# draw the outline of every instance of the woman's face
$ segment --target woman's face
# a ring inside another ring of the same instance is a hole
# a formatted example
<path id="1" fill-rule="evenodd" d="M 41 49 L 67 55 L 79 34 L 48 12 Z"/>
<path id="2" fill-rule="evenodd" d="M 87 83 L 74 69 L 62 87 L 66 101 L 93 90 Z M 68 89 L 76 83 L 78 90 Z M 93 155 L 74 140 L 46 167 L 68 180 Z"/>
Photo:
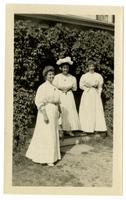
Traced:
<path id="1" fill-rule="evenodd" d="M 51 84 L 53 80 L 55 75 L 53 71 L 50 71 L 47 73 L 46 80 L 49 81 Z"/>
<path id="2" fill-rule="evenodd" d="M 69 65 L 67 64 L 63 64 L 61 70 L 62 68 L 62 73 L 65 75 L 67 75 L 69 71 Z"/>
<path id="3" fill-rule="evenodd" d="M 90 64 L 89 63 L 88 68 L 90 72 L 94 72 L 95 68 L 94 64 Z"/>

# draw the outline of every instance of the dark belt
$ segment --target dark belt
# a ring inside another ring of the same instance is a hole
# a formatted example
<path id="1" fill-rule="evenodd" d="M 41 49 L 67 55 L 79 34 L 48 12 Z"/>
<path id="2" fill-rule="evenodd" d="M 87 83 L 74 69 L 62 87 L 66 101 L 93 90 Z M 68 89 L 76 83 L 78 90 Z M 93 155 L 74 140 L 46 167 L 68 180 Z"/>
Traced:
<path id="1" fill-rule="evenodd" d="M 73 90 L 70 89 L 66 91 L 65 91 L 61 89 L 58 89 L 67 95 L 68 92 Z"/>

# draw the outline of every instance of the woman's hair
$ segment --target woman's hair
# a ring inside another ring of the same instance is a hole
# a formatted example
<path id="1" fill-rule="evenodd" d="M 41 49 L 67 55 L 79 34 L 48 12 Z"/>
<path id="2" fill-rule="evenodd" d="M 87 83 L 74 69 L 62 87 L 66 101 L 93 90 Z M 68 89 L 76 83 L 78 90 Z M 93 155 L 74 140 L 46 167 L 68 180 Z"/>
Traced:
<path id="1" fill-rule="evenodd" d="M 50 73 L 50 71 L 54 72 L 54 67 L 49 65 L 50 66 L 45 66 L 45 68 L 43 70 L 43 76 L 45 80 L 46 78 L 46 77 L 49 71 Z"/>
<path id="2" fill-rule="evenodd" d="M 95 66 L 96 64 L 94 60 L 88 60 L 87 64 L 89 65 L 92 64 Z"/>

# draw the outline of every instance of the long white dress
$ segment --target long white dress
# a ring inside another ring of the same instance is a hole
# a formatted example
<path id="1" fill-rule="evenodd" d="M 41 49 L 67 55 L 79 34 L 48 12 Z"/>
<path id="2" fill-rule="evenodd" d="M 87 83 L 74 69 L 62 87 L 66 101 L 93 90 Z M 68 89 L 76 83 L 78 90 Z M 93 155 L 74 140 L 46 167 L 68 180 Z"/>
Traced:
<path id="1" fill-rule="evenodd" d="M 79 110 L 79 115 L 81 126 L 81 130 L 85 132 L 104 131 L 106 131 L 107 130 L 106 125 L 104 114 L 104 112 L 101 98 L 101 94 L 102 90 L 103 80 L 102 76 L 98 73 L 95 72 L 93 73 L 88 72 L 88 73 L 82 75 L 81 79 L 80 80 L 80 89 L 84 90 L 84 92 L 82 94 Z M 97 88 L 91 87 L 92 88 L 87 87 L 87 84 L 89 84 L 92 86 L 97 85 Z"/>
<path id="2" fill-rule="evenodd" d="M 59 138 L 58 127 L 58 119 L 59 115 L 58 108 L 58 104 L 60 103 L 60 99 L 59 92 L 56 88 L 47 81 L 46 82 L 39 86 L 38 90 L 37 91 L 35 99 L 35 103 L 38 109 L 37 119 L 35 128 L 33 136 L 31 140 L 31 142 L 28 149 L 26 153 L 26 157 L 27 157 L 38 163 L 53 163 L 59 159 L 61 159 L 60 150 Z M 49 123 L 47 125 L 44 121 L 43 115 L 41 111 L 40 112 L 40 107 L 46 109 L 47 115 L 49 119 Z"/>
<path id="3" fill-rule="evenodd" d="M 62 124 L 63 130 L 67 131 L 80 130 L 80 126 L 79 117 L 77 112 L 74 98 L 73 93 L 72 91 L 76 91 L 77 90 L 77 86 L 76 79 L 75 77 L 69 74 L 67 75 L 65 75 L 61 73 L 57 75 L 56 75 L 54 79 L 53 83 L 60 91 L 61 108 L 62 112 Z M 66 91 L 68 92 L 65 92 Z"/>

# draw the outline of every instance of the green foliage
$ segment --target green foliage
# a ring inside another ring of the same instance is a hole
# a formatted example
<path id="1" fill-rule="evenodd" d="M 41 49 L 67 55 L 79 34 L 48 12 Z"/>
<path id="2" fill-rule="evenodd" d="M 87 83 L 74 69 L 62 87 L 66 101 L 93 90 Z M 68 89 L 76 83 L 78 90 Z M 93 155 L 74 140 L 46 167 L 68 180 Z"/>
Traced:
<path id="1" fill-rule="evenodd" d="M 102 74 L 105 82 L 103 90 L 103 97 L 104 105 L 108 128 L 112 134 L 113 96 L 113 90 L 114 68 L 114 40 L 113 36 L 106 31 L 99 30 L 95 31 L 90 29 L 85 31 L 74 28 L 69 28 L 60 24 L 56 24 L 55 26 L 45 29 L 41 24 L 30 22 L 32 21 L 15 20 L 14 37 L 14 149 L 16 145 L 21 145 L 24 143 L 27 136 L 27 129 L 32 122 L 32 115 L 37 112 L 34 103 L 34 97 L 37 89 L 39 85 L 43 82 L 42 71 L 46 64 L 52 64 L 55 68 L 57 73 L 56 60 L 60 57 L 67 56 L 71 56 L 74 63 L 71 73 L 76 74 L 78 78 L 78 82 L 82 73 L 87 71 L 87 63 L 89 59 L 94 59 L 97 67 L 97 71 Z"/>
<path id="2" fill-rule="evenodd" d="M 35 94 L 34 91 L 31 90 L 29 91 L 24 90 L 26 89 L 20 88 L 18 90 L 14 90 L 14 109 L 13 124 L 14 138 L 13 143 L 14 141 L 14 149 L 16 148 L 20 148 L 20 145 L 24 144 L 25 141 L 27 136 L 27 128 L 32 122 L 32 118 L 35 107 L 34 109 L 34 98 Z"/>

